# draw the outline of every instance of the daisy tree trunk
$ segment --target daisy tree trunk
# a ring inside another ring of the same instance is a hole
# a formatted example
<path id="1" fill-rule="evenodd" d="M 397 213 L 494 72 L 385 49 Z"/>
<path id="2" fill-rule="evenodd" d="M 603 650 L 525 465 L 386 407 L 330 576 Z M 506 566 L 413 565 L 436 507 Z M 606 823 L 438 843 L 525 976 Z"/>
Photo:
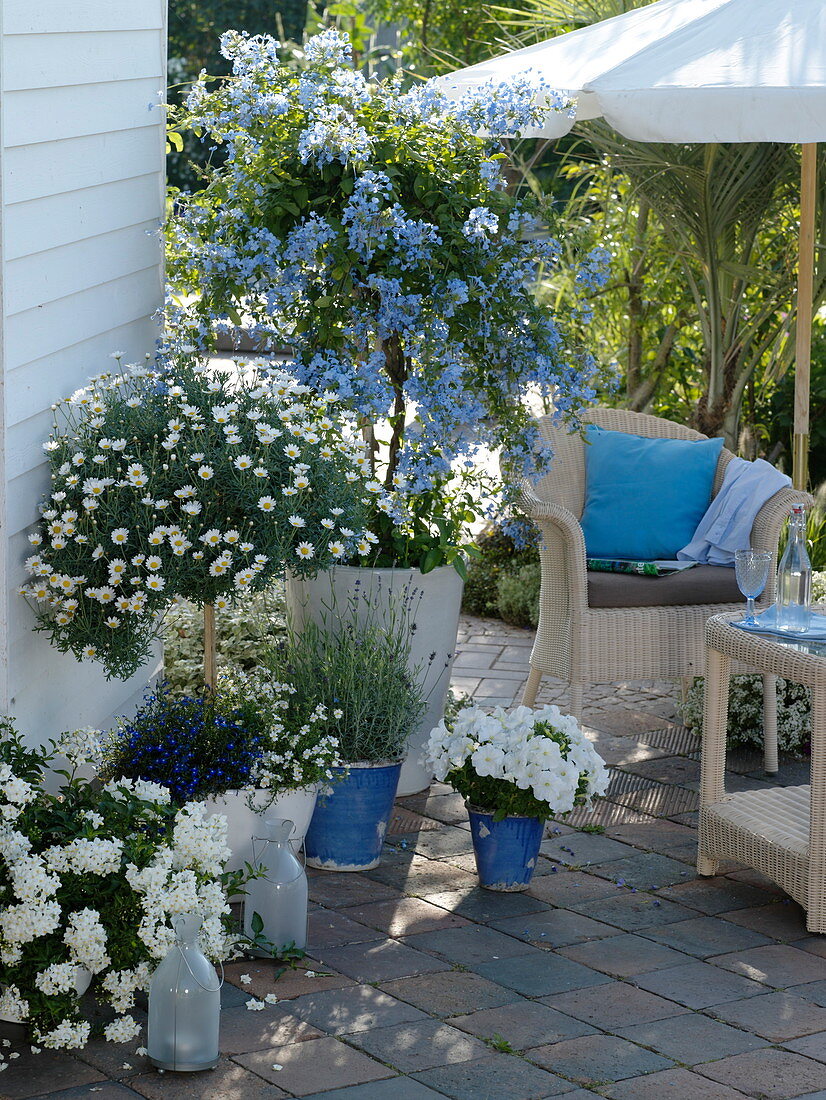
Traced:
<path id="1" fill-rule="evenodd" d="M 216 641 L 214 605 L 210 603 L 204 603 L 204 680 L 206 688 L 210 692 L 214 691 L 216 684 Z"/>

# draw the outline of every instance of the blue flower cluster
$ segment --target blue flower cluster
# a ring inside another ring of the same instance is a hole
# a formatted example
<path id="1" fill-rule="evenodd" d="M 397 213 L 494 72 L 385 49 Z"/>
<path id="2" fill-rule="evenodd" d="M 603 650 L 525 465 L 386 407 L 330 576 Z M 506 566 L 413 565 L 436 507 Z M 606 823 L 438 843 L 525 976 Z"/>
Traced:
<path id="1" fill-rule="evenodd" d="M 174 697 L 166 683 L 145 694 L 143 704 L 131 719 L 122 719 L 105 750 L 105 774 L 148 780 L 170 788 L 172 802 L 178 804 L 246 786 L 252 782 L 256 765 L 270 745 L 265 730 L 255 720 L 253 711 L 222 708 L 220 696 Z"/>
<path id="2" fill-rule="evenodd" d="M 205 191 L 188 199 L 170 226 L 170 270 L 177 294 L 195 300 L 195 333 L 208 340 L 217 325 L 231 329 L 233 312 L 242 310 L 253 319 L 256 336 L 273 347 L 292 347 L 296 376 L 315 389 L 333 391 L 370 422 L 393 418 L 392 475 L 406 479 L 409 492 L 424 492 L 443 483 L 457 463 L 470 463 L 481 447 L 502 449 L 509 461 L 528 476 L 541 472 L 549 457 L 532 424 L 531 409 L 542 403 L 567 419 L 593 399 L 601 369 L 593 358 L 569 346 L 562 314 L 542 305 L 534 291 L 559 268 L 562 251 L 532 199 L 521 201 L 504 189 L 502 138 L 530 129 L 548 109 L 568 110 L 568 102 L 533 75 L 451 100 L 434 80 L 405 91 L 399 79 L 372 83 L 352 67 L 347 37 L 329 30 L 306 44 L 306 68 L 297 73 L 279 62 L 271 38 L 230 34 L 222 42 L 234 74 L 214 92 L 202 80 L 189 98 L 190 124 L 226 146 L 228 157 Z M 605 281 L 609 257 L 606 249 L 596 249 L 578 266 L 575 283 L 585 291 Z"/>

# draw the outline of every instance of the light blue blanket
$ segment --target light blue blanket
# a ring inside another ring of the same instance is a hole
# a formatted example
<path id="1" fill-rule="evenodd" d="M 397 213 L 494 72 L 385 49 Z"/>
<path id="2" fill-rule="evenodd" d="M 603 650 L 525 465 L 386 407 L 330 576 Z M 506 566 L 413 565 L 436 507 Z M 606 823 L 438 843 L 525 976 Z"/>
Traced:
<path id="1" fill-rule="evenodd" d="M 791 485 L 790 478 L 762 459 L 751 462 L 735 457 L 728 463 L 720 491 L 712 501 L 697 528 L 691 541 L 677 553 L 677 559 L 693 561 L 714 565 L 734 566 L 734 550 L 749 548 L 751 532 L 756 516 L 765 503 L 778 491 Z"/>

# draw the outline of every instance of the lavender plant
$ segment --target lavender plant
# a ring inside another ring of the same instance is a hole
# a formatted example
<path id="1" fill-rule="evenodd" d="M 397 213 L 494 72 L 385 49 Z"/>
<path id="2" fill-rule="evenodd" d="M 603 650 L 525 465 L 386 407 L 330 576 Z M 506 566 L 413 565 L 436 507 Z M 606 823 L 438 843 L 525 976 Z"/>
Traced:
<path id="1" fill-rule="evenodd" d="M 370 446 L 371 469 L 377 488 L 407 490 L 406 504 L 380 496 L 374 528 L 381 539 L 371 561 L 431 568 L 458 559 L 457 541 L 479 506 L 456 470 L 468 471 L 480 447 L 500 448 L 519 474 L 541 471 L 549 457 L 536 437 L 528 397 L 545 398 L 558 418 L 572 418 L 593 397 L 600 372 L 592 357 L 567 347 L 563 319 L 538 303 L 533 292 L 539 276 L 552 277 L 560 262 L 560 245 L 548 232 L 546 215 L 532 198 L 517 198 L 506 186 L 502 139 L 529 126 L 550 104 L 564 110 L 562 98 L 527 81 L 486 89 L 454 103 L 432 81 L 405 91 L 400 79 L 370 82 L 352 64 L 348 39 L 330 30 L 308 41 L 300 73 L 280 62 L 274 39 L 228 31 L 222 38 L 222 54 L 232 62 L 232 75 L 214 86 L 203 76 L 190 95 L 183 123 L 227 154 L 201 193 L 178 197 L 168 230 L 169 272 L 176 300 L 193 303 L 176 314 L 207 344 L 216 330 L 235 331 L 244 319 L 263 347 L 291 347 L 297 376 L 316 391 L 331 391 L 357 411 Z M 585 258 L 576 278 L 584 285 L 604 280 L 607 252 L 599 248 Z"/>

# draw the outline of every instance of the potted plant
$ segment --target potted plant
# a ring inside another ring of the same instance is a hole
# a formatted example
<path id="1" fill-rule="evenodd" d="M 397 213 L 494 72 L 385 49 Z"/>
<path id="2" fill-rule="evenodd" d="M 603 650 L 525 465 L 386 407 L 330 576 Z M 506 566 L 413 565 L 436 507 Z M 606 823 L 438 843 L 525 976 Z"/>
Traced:
<path id="1" fill-rule="evenodd" d="M 222 819 L 206 816 L 202 805 L 190 802 L 178 808 L 170 804 L 169 791 L 152 783 L 117 777 L 102 785 L 94 773 L 100 756 L 99 734 L 86 728 L 66 735 L 48 749 L 27 749 L 11 723 L 3 719 L 0 746 L 0 811 L 5 824 L 0 841 L 0 1014 L 28 1027 L 32 1043 L 51 1048 L 82 1048 L 94 1031 L 79 999 L 91 980 L 94 994 L 111 1005 L 117 1015 L 102 1029 L 105 1039 L 123 1043 L 137 1037 L 142 1025 L 131 1015 L 136 991 L 146 990 L 153 968 L 175 942 L 172 918 L 187 911 L 202 917 L 201 948 L 216 961 L 227 955 L 225 923 L 229 910 L 222 883 L 227 847 Z M 49 769 L 62 780 L 56 793 L 43 785 Z"/>
<path id="2" fill-rule="evenodd" d="M 566 419 L 591 398 L 598 370 L 592 356 L 578 354 L 564 338 L 562 308 L 554 312 L 533 294 L 539 273 L 552 278 L 563 251 L 547 230 L 548 216 L 530 196 L 518 196 L 506 186 L 504 138 L 537 120 L 555 96 L 543 87 L 540 107 L 529 81 L 475 92 L 452 102 L 434 81 L 406 90 L 400 80 L 368 81 L 352 60 L 349 41 L 334 30 L 308 40 L 301 71 L 280 60 L 276 41 L 227 31 L 220 42 L 233 74 L 213 86 L 205 76 L 195 84 L 180 123 L 222 149 L 221 165 L 209 171 L 205 189 L 177 199 L 168 227 L 168 273 L 181 306 L 174 322 L 208 340 L 217 331 L 237 332 L 243 316 L 263 348 L 291 348 L 295 374 L 315 392 L 333 391 L 355 411 L 365 436 L 377 540 L 362 557 L 350 555 L 317 584 L 299 585 L 292 603 L 315 621 L 333 583 L 342 602 L 355 585 L 352 566 L 407 571 L 407 576 L 383 575 L 384 590 L 411 585 L 421 591 L 420 655 L 414 639 L 412 660 L 435 651 L 440 675 L 410 754 L 416 758 L 442 710 L 455 643 L 469 531 L 480 504 L 478 450 L 499 450 L 520 475 L 540 472 L 549 457 L 535 436 L 532 408 L 542 401 Z M 573 282 L 590 286 L 605 278 L 605 249 L 586 256 Z M 405 765 L 404 791 L 423 787 L 428 777 L 421 767 Z"/>
<path id="3" fill-rule="evenodd" d="M 277 680 L 288 679 L 294 690 L 289 703 L 301 713 L 320 704 L 328 716 L 327 728 L 337 742 L 340 764 L 332 769 L 332 782 L 321 792 L 304 842 L 309 865 L 339 871 L 365 870 L 379 864 L 384 837 L 395 797 L 407 740 L 425 705 L 416 678 L 409 670 L 409 636 L 399 618 L 390 627 L 383 617 L 360 618 L 350 609 L 323 622 L 308 622 L 300 634 L 289 630 L 286 642 L 271 655 L 271 670 Z"/>
<path id="4" fill-rule="evenodd" d="M 499 706 L 490 712 L 474 707 L 460 710 L 450 724 L 443 722 L 432 731 L 426 750 L 438 779 L 451 785 L 466 800 L 480 885 L 491 890 L 517 891 L 526 889 L 534 871 L 547 818 L 563 815 L 578 805 L 589 805 L 594 796 L 605 793 L 609 777 L 602 760 L 573 717 L 563 715 L 555 705 L 534 710 L 521 706 L 509 713 Z"/>
<path id="5" fill-rule="evenodd" d="M 215 689 L 196 696 L 176 697 L 166 683 L 146 693 L 143 704 L 132 718 L 121 720 L 105 742 L 103 774 L 107 777 L 121 775 L 163 785 L 176 806 L 192 800 L 204 801 L 209 812 L 227 816 L 228 870 L 239 870 L 252 860 L 251 840 L 260 817 L 265 813 L 293 821 L 291 840 L 297 850 L 303 841 L 321 782 L 328 780 L 339 758 L 335 738 L 328 732 L 326 711 L 320 704 L 300 712 L 291 704 L 292 688 L 262 675 L 237 672 L 220 674 Z"/>
<path id="6" fill-rule="evenodd" d="M 205 608 L 205 682 L 215 686 L 214 608 L 224 608 L 236 595 L 263 590 L 288 565 L 298 573 L 311 573 L 344 557 L 374 537 L 363 530 L 365 482 L 359 466 L 362 444 L 349 438 L 340 407 L 331 395 L 314 396 L 291 376 L 264 363 L 218 366 L 199 360 L 190 346 L 163 355 L 155 367 L 123 367 L 93 379 L 90 386 L 55 406 L 56 423 L 46 448 L 52 472 L 52 488 L 41 509 L 43 522 L 29 538 L 36 551 L 25 563 L 34 580 L 20 591 L 35 607 L 38 626 L 60 650 L 101 662 L 108 676 L 129 677 L 148 658 L 164 612 L 178 596 Z"/>

